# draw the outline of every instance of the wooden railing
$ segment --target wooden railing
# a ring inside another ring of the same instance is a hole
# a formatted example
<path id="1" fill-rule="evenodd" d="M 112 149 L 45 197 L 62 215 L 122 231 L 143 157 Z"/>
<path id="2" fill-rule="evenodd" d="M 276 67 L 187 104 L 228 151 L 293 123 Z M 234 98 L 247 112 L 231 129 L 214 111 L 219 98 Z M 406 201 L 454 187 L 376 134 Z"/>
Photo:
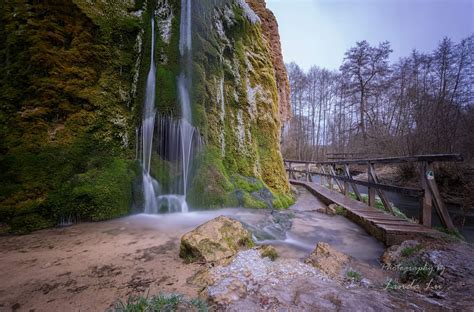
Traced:
<path id="1" fill-rule="evenodd" d="M 320 162 L 296 160 L 283 160 L 290 179 L 297 179 L 297 173 L 308 182 L 312 182 L 312 175 L 319 175 L 321 185 L 325 185 L 324 178 L 331 189 L 335 188 L 346 196 L 349 196 L 349 187 L 350 185 L 358 201 L 362 201 L 362 197 L 356 185 L 362 185 L 368 187 L 368 205 L 374 208 L 376 201 L 375 193 L 377 193 L 385 209 L 394 215 L 394 210 L 385 193 L 386 191 L 403 194 L 417 198 L 421 205 L 419 223 L 431 228 L 431 220 L 433 204 L 443 224 L 447 229 L 453 230 L 454 226 L 439 191 L 434 175 L 433 162 L 444 162 L 463 161 L 462 155 L 456 154 L 442 154 L 438 155 L 424 155 L 397 157 L 392 157 L 365 159 L 333 160 Z M 402 163 L 415 163 L 418 165 L 420 178 L 420 188 L 411 188 L 385 184 L 381 183 L 376 173 L 375 164 L 400 164 Z M 363 165 L 367 166 L 367 171 L 368 181 L 363 181 L 353 179 L 350 170 L 350 165 Z"/>

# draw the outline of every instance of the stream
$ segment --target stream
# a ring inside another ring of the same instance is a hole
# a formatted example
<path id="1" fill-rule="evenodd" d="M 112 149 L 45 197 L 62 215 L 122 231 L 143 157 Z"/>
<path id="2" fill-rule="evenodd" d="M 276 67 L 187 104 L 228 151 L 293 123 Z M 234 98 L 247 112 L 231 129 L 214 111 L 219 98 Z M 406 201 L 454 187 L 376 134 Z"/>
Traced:
<path id="1" fill-rule="evenodd" d="M 272 244 L 276 249 L 281 259 L 304 259 L 312 252 L 318 241 L 326 242 L 336 249 L 368 264 L 379 265 L 379 259 L 384 250 L 383 245 L 365 232 L 362 228 L 341 216 L 330 216 L 314 211 L 325 206 L 304 189 L 300 188 L 297 202 L 287 210 L 278 211 L 238 208 L 230 208 L 207 211 L 192 211 L 187 213 L 139 214 L 103 222 L 75 224 L 71 226 L 38 231 L 28 235 L 0 237 L 0 281 L 0 310 L 16 307 L 20 310 L 51 311 L 60 308 L 64 311 L 103 311 L 119 298 L 125 299 L 132 294 L 157 293 L 162 292 L 173 293 L 177 292 L 195 298 L 199 291 L 198 287 L 187 282 L 203 267 L 198 264 L 185 264 L 179 256 L 180 237 L 197 226 L 220 215 L 226 215 L 239 220 L 254 233 L 257 244 Z"/>

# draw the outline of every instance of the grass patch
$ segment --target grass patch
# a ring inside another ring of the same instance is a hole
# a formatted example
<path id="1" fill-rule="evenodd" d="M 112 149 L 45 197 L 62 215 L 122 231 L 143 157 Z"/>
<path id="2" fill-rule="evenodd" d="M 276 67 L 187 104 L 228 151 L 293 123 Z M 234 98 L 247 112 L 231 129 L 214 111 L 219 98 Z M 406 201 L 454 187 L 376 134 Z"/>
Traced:
<path id="1" fill-rule="evenodd" d="M 422 249 L 422 246 L 420 245 L 418 245 L 414 247 L 404 247 L 406 248 L 402 249 L 401 254 L 403 257 L 409 257 L 416 253 Z"/>
<path id="2" fill-rule="evenodd" d="M 359 281 L 363 278 L 362 277 L 361 273 L 356 271 L 350 270 L 346 272 L 346 277 L 351 280 L 358 281 Z"/>
<path id="3" fill-rule="evenodd" d="M 386 280 L 383 285 L 384 289 L 390 292 L 397 291 L 401 288 L 400 284 L 395 281 L 394 280 L 390 278 L 391 279 Z"/>
<path id="4" fill-rule="evenodd" d="M 416 259 L 411 259 L 401 262 L 399 268 L 400 276 L 400 280 L 405 283 L 408 282 L 416 282 L 420 283 L 427 282 L 432 278 L 432 275 L 437 273 L 436 269 L 426 262 L 418 258 L 414 258 Z"/>
<path id="5" fill-rule="evenodd" d="M 153 312 L 190 311 L 207 312 L 209 309 L 206 303 L 199 299 L 186 300 L 181 294 L 167 294 L 161 293 L 148 299 L 148 296 L 133 296 L 128 298 L 126 302 L 119 300 L 112 309 L 106 310 L 109 312 Z"/>
<path id="6" fill-rule="evenodd" d="M 452 237 L 458 240 L 465 241 L 465 240 L 464 236 L 460 233 L 458 229 L 450 230 L 443 227 L 435 227 L 433 228 L 443 233 L 447 234 Z"/>

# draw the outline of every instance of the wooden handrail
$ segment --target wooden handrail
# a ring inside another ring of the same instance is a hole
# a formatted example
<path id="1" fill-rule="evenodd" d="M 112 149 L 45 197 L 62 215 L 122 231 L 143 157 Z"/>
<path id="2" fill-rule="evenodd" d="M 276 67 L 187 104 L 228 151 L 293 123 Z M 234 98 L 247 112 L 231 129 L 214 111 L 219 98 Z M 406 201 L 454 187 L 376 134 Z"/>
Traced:
<path id="1" fill-rule="evenodd" d="M 456 162 L 463 161 L 462 155 L 458 154 L 438 154 L 434 155 L 418 155 L 412 156 L 390 157 L 381 158 L 361 159 L 342 160 L 328 161 L 312 161 L 298 160 L 284 159 L 284 162 L 298 164 L 296 163 L 307 164 L 305 163 L 320 165 L 335 165 L 354 164 L 358 164 L 365 165 L 369 163 L 376 164 L 404 163 L 411 162 L 429 162 L 427 163 L 436 162 Z"/>
<path id="2" fill-rule="evenodd" d="M 375 195 L 377 193 L 382 202 L 384 208 L 394 214 L 392 206 L 384 192 L 386 191 L 399 193 L 418 198 L 421 205 L 419 221 L 425 226 L 430 227 L 432 206 L 434 206 L 439 217 L 446 228 L 453 230 L 454 226 L 444 203 L 439 192 L 434 175 L 433 162 L 444 162 L 463 161 L 463 157 L 459 154 L 439 154 L 435 155 L 423 155 L 379 158 L 330 161 L 320 161 L 284 160 L 288 174 L 290 179 L 296 179 L 295 173 L 302 173 L 307 182 L 312 182 L 312 175 L 318 175 L 322 177 L 320 183 L 323 185 L 323 177 L 325 178 L 330 189 L 333 190 L 333 178 L 336 183 L 337 187 L 345 196 L 349 196 L 349 183 L 358 199 L 362 199 L 356 185 L 365 185 L 368 189 L 368 204 L 373 207 L 377 205 Z M 419 162 L 421 189 L 410 188 L 384 184 L 379 182 L 375 169 L 374 164 L 391 164 L 406 163 L 409 162 Z M 349 164 L 367 165 L 368 182 L 353 179 L 349 169 Z M 295 164 L 304 164 L 305 170 L 299 170 L 292 167 Z M 310 164 L 320 167 L 317 172 L 311 170 Z M 337 169 L 342 169 L 343 175 L 336 174 L 336 166 L 342 166 Z M 340 183 L 342 180 L 344 184 Z"/>
<path id="3" fill-rule="evenodd" d="M 372 187 L 391 192 L 398 193 L 418 198 L 423 197 L 424 193 L 423 189 L 412 188 L 402 187 L 390 185 L 379 183 L 375 183 L 358 180 L 353 179 L 342 176 L 327 174 L 318 172 L 310 171 L 309 173 L 313 175 L 317 175 L 321 176 L 330 177 L 344 182 L 348 182 L 368 187 Z M 288 172 L 293 172 L 307 174 L 306 170 L 287 169 Z"/>

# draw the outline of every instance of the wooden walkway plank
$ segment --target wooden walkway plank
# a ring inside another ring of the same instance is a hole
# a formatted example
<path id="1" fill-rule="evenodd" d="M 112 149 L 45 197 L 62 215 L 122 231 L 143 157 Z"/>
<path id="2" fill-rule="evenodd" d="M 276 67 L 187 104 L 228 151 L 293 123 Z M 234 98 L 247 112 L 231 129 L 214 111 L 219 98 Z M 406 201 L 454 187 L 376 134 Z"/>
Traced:
<path id="1" fill-rule="evenodd" d="M 295 180 L 290 180 L 291 184 L 303 186 L 314 195 L 327 204 L 337 204 L 347 210 L 347 217 L 361 226 L 369 233 L 381 241 L 388 246 L 401 243 L 403 240 L 416 238 L 418 236 L 426 236 L 435 237 L 440 234 L 436 231 L 431 229 L 376 209 L 356 200 L 348 198 L 341 194 L 314 183 Z"/>

